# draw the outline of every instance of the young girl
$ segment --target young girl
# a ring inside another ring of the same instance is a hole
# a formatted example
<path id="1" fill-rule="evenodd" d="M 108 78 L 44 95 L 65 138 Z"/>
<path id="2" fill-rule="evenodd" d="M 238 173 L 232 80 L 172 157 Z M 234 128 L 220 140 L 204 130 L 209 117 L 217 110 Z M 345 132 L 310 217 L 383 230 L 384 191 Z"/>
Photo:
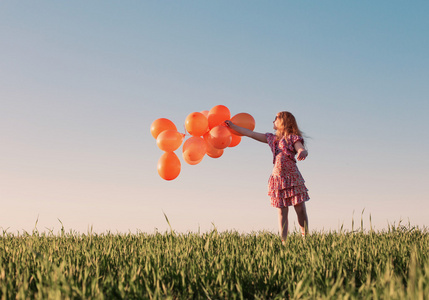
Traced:
<path id="1" fill-rule="evenodd" d="M 293 206 L 297 214 L 302 235 L 305 236 L 308 232 L 308 220 L 305 203 L 310 199 L 302 176 L 297 167 L 295 157 L 300 161 L 305 159 L 308 153 L 304 146 L 304 140 L 298 126 L 294 116 L 289 112 L 284 111 L 277 114 L 273 122 L 274 126 L 275 134 L 267 133 L 260 133 L 235 125 L 230 120 L 225 121 L 226 126 L 245 136 L 247 136 L 264 143 L 268 143 L 274 156 L 273 162 L 274 166 L 272 173 L 269 179 L 268 190 L 268 194 L 271 198 L 271 206 L 278 208 L 279 218 L 279 225 L 282 242 L 286 240 L 288 232 L 288 214 L 289 206 Z"/>

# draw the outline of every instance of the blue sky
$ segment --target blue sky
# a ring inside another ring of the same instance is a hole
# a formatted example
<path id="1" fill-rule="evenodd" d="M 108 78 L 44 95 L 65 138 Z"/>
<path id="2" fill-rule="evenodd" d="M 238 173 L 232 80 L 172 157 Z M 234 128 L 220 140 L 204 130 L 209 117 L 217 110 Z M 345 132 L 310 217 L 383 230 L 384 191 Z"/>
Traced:
<path id="1" fill-rule="evenodd" d="M 429 102 L 429 5 L 427 1 L 162 1 L 98 2 L 76 1 L 1 1 L 0 6 L 0 200 L 0 227 L 8 232 L 31 231 L 37 222 L 38 230 L 60 230 L 62 221 L 66 230 L 106 232 L 164 231 L 168 229 L 163 212 L 167 215 L 173 228 L 181 232 L 217 229 L 245 232 L 264 230 L 277 232 L 277 211 L 269 205 L 267 182 L 272 166 L 272 155 L 267 145 L 246 139 L 217 159 L 205 157 L 199 165 L 189 166 L 181 158 L 182 168 L 179 178 L 168 182 L 157 176 L 156 165 L 162 153 L 149 131 L 152 122 L 160 116 L 171 119 L 182 133 L 186 115 L 195 111 L 208 110 L 218 104 L 226 105 L 233 113 L 248 112 L 256 119 L 256 132 L 272 132 L 272 120 L 278 111 L 288 110 L 294 114 L 307 137 L 309 157 L 298 165 L 305 179 L 311 199 L 307 206 L 311 231 L 336 230 L 342 226 L 350 229 L 353 220 L 360 225 L 362 210 L 364 226 L 381 230 L 400 221 L 421 227 L 428 226 L 429 196 L 428 122 Z M 290 210 L 291 229 L 297 226 L 295 212 Z"/>

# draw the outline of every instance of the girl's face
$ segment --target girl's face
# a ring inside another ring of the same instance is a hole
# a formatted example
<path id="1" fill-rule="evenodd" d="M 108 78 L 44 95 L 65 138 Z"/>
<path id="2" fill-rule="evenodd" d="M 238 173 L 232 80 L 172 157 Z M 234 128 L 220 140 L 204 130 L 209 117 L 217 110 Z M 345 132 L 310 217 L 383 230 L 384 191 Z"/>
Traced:
<path id="1" fill-rule="evenodd" d="M 281 126 L 280 119 L 278 115 L 277 114 L 273 122 L 273 128 L 274 130 L 278 130 Z"/>

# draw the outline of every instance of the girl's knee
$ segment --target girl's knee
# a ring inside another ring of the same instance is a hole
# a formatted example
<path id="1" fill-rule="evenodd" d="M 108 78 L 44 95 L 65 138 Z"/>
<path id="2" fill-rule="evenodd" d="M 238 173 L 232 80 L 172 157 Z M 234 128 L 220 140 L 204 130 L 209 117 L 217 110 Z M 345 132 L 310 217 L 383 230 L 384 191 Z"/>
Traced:
<path id="1" fill-rule="evenodd" d="M 295 205 L 294 208 L 297 213 L 305 213 L 306 211 L 305 203 L 303 201 L 302 203 Z"/>
<path id="2" fill-rule="evenodd" d="M 278 210 L 279 214 L 287 214 L 288 212 L 288 207 L 279 207 Z"/>

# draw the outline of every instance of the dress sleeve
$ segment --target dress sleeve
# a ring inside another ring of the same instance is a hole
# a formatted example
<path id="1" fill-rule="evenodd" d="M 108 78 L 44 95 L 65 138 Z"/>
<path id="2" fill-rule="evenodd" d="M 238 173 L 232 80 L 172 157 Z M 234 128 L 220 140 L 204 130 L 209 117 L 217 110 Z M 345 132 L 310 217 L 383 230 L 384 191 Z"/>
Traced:
<path id="1" fill-rule="evenodd" d="M 303 140 L 303 137 L 301 136 L 295 135 L 291 135 L 290 138 L 290 142 L 292 146 L 297 142 L 300 141 L 302 144 Z"/>
<path id="2" fill-rule="evenodd" d="M 273 163 L 275 162 L 275 158 L 277 153 L 277 147 L 276 136 L 274 134 L 270 133 L 267 133 L 265 134 L 267 138 L 267 142 L 273 154 Z"/>
<path id="3" fill-rule="evenodd" d="M 276 149 L 276 142 L 275 135 L 271 133 L 266 133 L 267 142 L 272 152 L 275 153 Z"/>

